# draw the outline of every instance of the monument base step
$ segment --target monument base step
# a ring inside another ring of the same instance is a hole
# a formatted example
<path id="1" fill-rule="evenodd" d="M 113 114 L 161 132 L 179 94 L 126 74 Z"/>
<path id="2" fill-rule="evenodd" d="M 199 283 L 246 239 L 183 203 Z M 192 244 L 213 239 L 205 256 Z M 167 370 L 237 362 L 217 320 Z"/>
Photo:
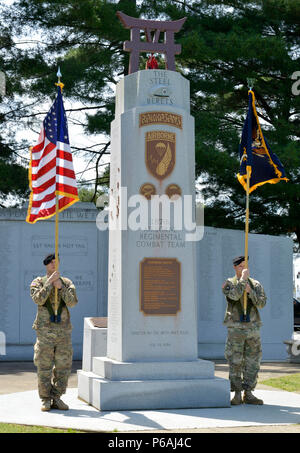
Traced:
<path id="1" fill-rule="evenodd" d="M 214 363 L 211 361 L 199 359 L 191 361 L 159 361 L 135 362 L 121 362 L 105 357 L 93 357 L 92 362 L 92 371 L 99 377 L 110 380 L 116 380 L 120 381 L 127 380 L 165 380 L 163 379 L 172 380 L 214 378 Z"/>
<path id="2" fill-rule="evenodd" d="M 169 380 L 171 379 L 152 380 L 114 381 L 102 378 L 94 373 L 78 370 L 78 397 L 99 410 L 103 411 L 120 410 L 143 410 L 172 409 L 222 407 L 230 407 L 230 386 L 228 380 L 219 378 L 201 379 L 187 379 Z"/>

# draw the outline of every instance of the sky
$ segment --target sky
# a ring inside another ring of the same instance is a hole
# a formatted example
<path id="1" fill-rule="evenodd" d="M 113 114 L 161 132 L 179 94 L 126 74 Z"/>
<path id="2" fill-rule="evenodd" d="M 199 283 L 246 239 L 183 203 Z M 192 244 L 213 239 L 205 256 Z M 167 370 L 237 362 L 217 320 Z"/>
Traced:
<path id="1" fill-rule="evenodd" d="M 75 148 L 85 148 L 101 143 L 106 142 L 107 138 L 98 134 L 88 135 L 84 130 L 82 126 L 78 123 L 85 114 L 81 112 L 69 112 L 68 109 L 82 108 L 82 104 L 73 102 L 67 99 L 64 99 L 64 106 L 67 113 L 69 137 L 71 149 L 74 147 L 73 152 L 73 163 L 77 181 L 79 182 L 83 179 L 88 180 L 95 179 L 95 163 L 93 162 L 89 163 L 90 158 L 85 158 L 74 152 Z M 16 138 L 19 140 L 27 140 L 30 145 L 34 146 L 37 142 L 42 123 L 46 114 L 45 114 L 51 107 L 56 94 L 56 88 L 54 85 L 53 90 L 53 96 L 45 99 L 44 105 L 39 105 L 36 111 L 44 112 L 36 116 L 36 126 L 32 129 L 19 127 L 16 133 Z M 103 156 L 101 163 L 109 163 L 110 159 L 110 156 Z M 21 154 L 24 158 L 29 159 L 30 155 L 29 149 Z M 80 188 L 81 184 L 78 184 L 78 188 Z M 1 106 L 3 107 L 5 112 L 5 106 Z M 106 167 L 99 167 L 102 169 Z"/>
<path id="2" fill-rule="evenodd" d="M 84 116 L 85 114 L 81 112 L 68 112 L 69 109 L 82 107 L 81 103 L 66 99 L 64 101 L 65 109 L 67 112 L 69 131 L 71 150 L 73 146 L 80 148 L 87 147 L 91 147 L 92 145 L 105 142 L 108 139 L 99 135 L 87 135 L 82 126 L 77 123 L 77 119 Z M 82 172 L 84 172 L 84 179 L 89 180 L 94 179 L 96 174 L 94 169 L 95 163 L 93 162 L 89 164 L 88 160 L 73 153 L 74 170 L 76 174 L 76 178 L 79 183 L 82 179 Z M 26 139 L 33 145 L 36 143 L 45 113 L 44 113 L 37 116 L 36 130 L 22 129 L 18 131 L 18 137 L 21 138 Z M 38 110 L 45 112 L 51 107 L 56 91 L 55 85 L 53 88 L 53 96 L 44 100 L 43 106 L 39 106 Z M 26 48 L 26 44 L 21 43 L 22 36 L 15 39 L 19 44 L 20 48 Z M 6 5 L 12 4 L 14 0 L 0 0 L 1 4 Z M 101 162 L 109 163 L 111 157 L 107 156 Z M 39 38 L 38 31 L 36 36 L 31 36 L 32 39 Z M 300 267 L 300 257 L 297 262 L 297 268 Z M 24 157 L 29 158 L 29 149 L 28 154 L 24 154 Z M 64 81 L 63 74 L 62 75 L 62 82 Z M 201 189 L 201 184 L 197 186 Z M 89 111 L 95 113 L 95 110 Z M 99 167 L 102 169 L 105 167 Z"/>
<path id="3" fill-rule="evenodd" d="M 68 112 L 69 109 L 83 108 L 81 103 L 73 101 L 69 99 L 64 99 L 64 106 L 67 114 L 70 145 L 77 148 L 87 148 L 100 143 L 106 142 L 107 138 L 98 134 L 88 135 L 83 128 L 78 122 L 84 122 L 85 113 L 81 112 Z M 92 162 L 88 165 L 89 159 L 81 157 L 76 153 L 75 155 L 73 149 L 73 163 L 77 181 L 81 181 L 83 177 L 82 172 L 84 172 L 84 179 L 87 180 L 95 179 L 96 173 L 94 168 L 96 164 Z M 20 128 L 17 132 L 17 138 L 28 140 L 32 147 L 36 144 L 45 114 L 43 113 L 36 116 L 36 130 L 32 130 L 28 128 Z M 44 103 L 35 108 L 35 113 L 48 111 L 52 105 L 56 92 L 56 86 L 53 86 L 53 96 L 45 99 Z M 14 39 L 20 49 L 29 49 L 28 37 L 16 36 Z M 30 36 L 31 41 L 37 40 L 44 41 L 37 30 L 35 34 Z M 13 0 L 0 0 L 1 4 L 9 6 L 15 1 Z M 103 156 L 101 163 L 109 163 L 111 157 L 107 156 Z M 29 149 L 27 155 L 26 151 L 21 155 L 29 160 Z M 88 110 L 89 113 L 96 113 L 96 110 Z M 5 111 L 5 104 L 0 107 Z M 63 73 L 60 81 L 63 81 Z M 30 103 L 30 99 L 28 99 L 28 104 Z M 100 167 L 101 170 L 106 167 Z"/>

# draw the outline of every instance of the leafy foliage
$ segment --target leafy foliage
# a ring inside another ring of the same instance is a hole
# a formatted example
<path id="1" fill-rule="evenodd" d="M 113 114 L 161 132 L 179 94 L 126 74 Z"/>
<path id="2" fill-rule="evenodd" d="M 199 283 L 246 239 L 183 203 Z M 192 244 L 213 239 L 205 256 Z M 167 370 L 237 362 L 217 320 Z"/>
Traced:
<path id="1" fill-rule="evenodd" d="M 175 20 L 185 16 L 187 20 L 175 39 L 182 44 L 182 54 L 176 57 L 177 70 L 190 80 L 192 114 L 195 118 L 196 132 L 196 172 L 205 204 L 205 223 L 217 227 L 244 228 L 245 193 L 235 176 L 238 171 L 238 146 L 247 108 L 248 78 L 253 78 L 258 110 L 264 132 L 272 149 L 278 156 L 285 167 L 289 181 L 274 185 L 266 184 L 252 193 L 250 200 L 251 221 L 249 229 L 253 232 L 290 235 L 300 242 L 299 198 L 300 158 L 299 148 L 300 128 L 300 97 L 292 93 L 292 74 L 299 69 L 299 50 L 300 8 L 298 0 L 201 0 L 142 0 L 138 2 L 131 0 L 112 1 L 106 0 L 15 0 L 9 8 L 2 7 L 0 23 L 0 64 L 7 77 L 6 113 L 1 118 L 1 156 L 4 165 L 14 163 L 12 157 L 17 158 L 16 152 L 24 155 L 29 144 L 14 137 L 19 128 L 24 127 L 38 132 L 40 123 L 37 119 L 42 103 L 54 94 L 57 66 L 60 65 L 65 85 L 64 98 L 78 103 L 85 116 L 82 121 L 87 135 L 101 134 L 103 138 L 92 148 L 75 148 L 75 152 L 88 157 L 99 167 L 105 154 L 109 153 L 109 139 L 110 123 L 114 115 L 114 93 L 116 82 L 127 73 L 128 55 L 123 49 L 123 42 L 130 36 L 115 15 L 118 10 L 135 17 Z M 7 180 L 1 194 L 16 190 L 25 194 L 26 190 L 21 176 L 15 187 Z M 102 175 L 97 172 L 94 194 L 97 193 L 98 178 Z M 75 114 L 75 108 L 70 108 L 69 117 Z M 146 60 L 141 58 L 143 69 Z"/>

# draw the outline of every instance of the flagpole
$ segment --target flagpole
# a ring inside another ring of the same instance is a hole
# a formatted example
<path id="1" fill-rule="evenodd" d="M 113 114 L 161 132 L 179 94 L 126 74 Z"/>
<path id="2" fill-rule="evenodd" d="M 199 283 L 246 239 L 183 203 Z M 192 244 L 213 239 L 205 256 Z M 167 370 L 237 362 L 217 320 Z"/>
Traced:
<path id="1" fill-rule="evenodd" d="M 259 186 L 267 183 L 271 183 L 275 184 L 281 180 L 287 180 L 284 169 L 280 161 L 275 154 L 273 154 L 267 145 L 262 132 L 255 106 L 255 97 L 252 88 L 256 79 L 251 78 L 247 78 L 249 103 L 247 116 L 244 124 L 241 141 L 239 146 L 240 162 L 240 171 L 237 176 L 239 181 L 246 191 L 245 241 L 245 256 L 244 260 L 246 269 L 248 269 L 248 246 L 249 224 L 249 194 Z M 248 301 L 247 294 L 247 289 L 244 290 L 242 304 L 242 313 L 240 317 L 240 322 L 249 322 L 249 315 L 247 318 L 247 305 Z M 263 148 L 263 153 L 258 155 L 263 159 L 253 160 L 252 148 L 258 152 Z M 270 173 L 261 165 L 267 162 L 271 169 Z M 255 142 L 257 137 L 262 142 L 257 145 Z M 245 173 L 245 160 L 246 162 L 246 176 Z M 251 190 L 250 187 L 250 178 L 251 180 Z M 245 175 L 246 177 L 246 185 L 245 182 Z"/>
<path id="2" fill-rule="evenodd" d="M 59 235 L 59 228 L 58 230 L 59 224 L 59 209 L 58 198 L 58 194 L 56 194 L 56 207 L 55 226 L 55 271 L 59 271 L 58 249 Z M 55 316 L 57 316 L 58 312 L 58 289 L 59 288 L 55 287 Z"/>
<path id="3" fill-rule="evenodd" d="M 250 166 L 247 166 L 247 178 L 246 199 L 246 209 L 245 230 L 245 268 L 248 269 L 248 244 L 249 224 L 249 196 L 250 176 Z M 244 299 L 243 300 L 243 304 L 244 320 L 246 320 L 247 306 L 247 291 L 245 290 L 243 295 Z"/>
<path id="4" fill-rule="evenodd" d="M 248 246 L 249 224 L 249 198 L 250 176 L 251 168 L 248 164 L 246 167 L 247 175 L 246 196 L 246 207 L 245 228 L 245 268 L 248 269 Z M 243 296 L 243 307 L 244 321 L 247 321 L 247 292 L 245 289 Z M 250 90 L 251 91 L 254 83 L 254 79 L 252 78 L 247 78 L 248 88 L 249 89 L 248 94 Z"/>
<path id="5" fill-rule="evenodd" d="M 58 247 L 59 249 L 59 196 L 56 191 L 56 201 L 55 222 L 55 271 L 59 270 Z M 57 320 L 58 310 L 58 289 L 59 288 L 55 287 L 55 316 Z M 58 67 L 57 78 L 58 76 L 58 82 L 55 84 L 60 87 L 60 88 L 62 92 L 63 85 L 60 79 L 62 75 L 60 69 L 60 67 Z"/>

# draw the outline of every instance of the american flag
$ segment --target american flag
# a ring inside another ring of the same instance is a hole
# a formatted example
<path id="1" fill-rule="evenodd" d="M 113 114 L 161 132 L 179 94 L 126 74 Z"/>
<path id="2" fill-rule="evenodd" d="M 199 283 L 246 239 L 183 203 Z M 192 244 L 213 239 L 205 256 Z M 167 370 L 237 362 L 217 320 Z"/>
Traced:
<path id="1" fill-rule="evenodd" d="M 29 180 L 31 192 L 30 196 L 28 212 L 26 220 L 29 223 L 34 223 L 39 220 L 49 218 L 56 214 L 56 193 L 58 196 L 58 208 L 59 212 L 67 208 L 79 200 L 69 139 L 67 125 L 67 121 L 62 98 L 61 87 L 58 85 L 58 94 L 51 108 L 45 118 L 42 126 L 37 145 L 31 149 L 31 157 L 29 171 Z"/>

